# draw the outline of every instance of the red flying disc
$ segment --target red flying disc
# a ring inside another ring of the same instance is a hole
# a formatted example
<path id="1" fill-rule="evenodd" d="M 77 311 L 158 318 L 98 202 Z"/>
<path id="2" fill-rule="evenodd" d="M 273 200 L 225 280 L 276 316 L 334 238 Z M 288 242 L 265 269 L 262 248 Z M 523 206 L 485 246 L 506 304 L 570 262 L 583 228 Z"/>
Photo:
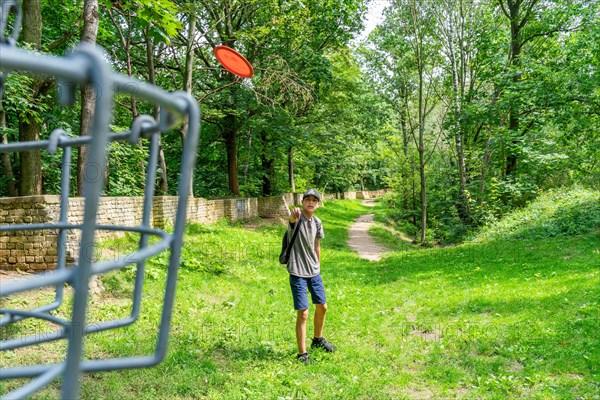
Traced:
<path id="1" fill-rule="evenodd" d="M 239 53 L 228 46 L 219 45 L 214 48 L 215 56 L 222 66 L 230 72 L 238 76 L 246 78 L 250 78 L 253 76 L 254 72 L 252 65 L 246 60 L 246 58 Z"/>

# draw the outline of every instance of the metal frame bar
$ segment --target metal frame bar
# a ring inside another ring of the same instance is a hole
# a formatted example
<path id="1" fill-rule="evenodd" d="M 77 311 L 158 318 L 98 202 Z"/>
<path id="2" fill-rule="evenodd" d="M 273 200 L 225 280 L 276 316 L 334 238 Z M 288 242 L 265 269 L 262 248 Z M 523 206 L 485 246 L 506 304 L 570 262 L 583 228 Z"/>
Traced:
<path id="1" fill-rule="evenodd" d="M 89 44 L 81 44 L 70 54 L 64 57 L 35 54 L 0 42 L 0 68 L 4 71 L 21 71 L 55 77 L 63 82 L 62 101 L 71 104 L 76 85 L 91 85 L 97 93 L 91 135 L 71 138 L 62 130 L 54 130 L 48 140 L 0 145 L 0 153 L 43 150 L 53 153 L 59 148 L 63 148 L 61 183 L 60 214 L 57 223 L 41 223 L 0 225 L 0 232 L 32 231 L 58 229 L 57 270 L 1 285 L 0 297 L 45 287 L 55 286 L 56 296 L 52 303 L 29 310 L 0 309 L 0 328 L 27 318 L 36 318 L 56 324 L 61 329 L 46 334 L 18 337 L 0 341 L 0 351 L 8 350 L 60 340 L 67 340 L 67 352 L 63 363 L 4 368 L 0 368 L 0 379 L 35 378 L 1 399 L 27 398 L 59 377 L 63 376 L 61 399 L 77 399 L 79 394 L 81 373 L 147 367 L 158 364 L 166 355 L 184 233 L 188 200 L 199 135 L 200 113 L 197 102 L 186 92 L 169 93 L 160 88 L 121 74 L 111 72 L 101 51 Z M 85 358 L 83 342 L 86 335 L 133 324 L 140 316 L 146 259 L 166 250 L 170 250 L 162 312 L 154 354 L 142 356 L 91 360 Z M 115 141 L 128 141 L 135 144 L 140 137 L 149 137 L 149 145 L 142 220 L 138 226 L 101 225 L 96 222 L 104 183 L 108 143 Z M 178 190 L 179 196 L 172 234 L 151 227 L 150 222 L 156 177 L 160 134 L 173 128 L 184 116 L 189 119 L 188 130 L 185 135 Z M 93 276 L 129 266 L 135 265 L 136 275 L 130 317 L 86 325 L 89 279 Z M 89 146 L 87 165 L 98 169 L 95 177 L 84 177 L 84 192 L 85 204 L 83 222 L 76 225 L 68 222 L 68 209 L 71 154 L 72 147 Z M 116 93 L 128 94 L 161 106 L 159 122 L 147 114 L 136 118 L 129 131 L 118 133 L 108 132 L 112 114 L 113 98 Z M 95 234 L 99 230 L 140 233 L 137 251 L 113 261 L 94 261 L 91 256 L 96 245 Z M 68 319 L 52 316 L 50 312 L 61 307 L 64 301 L 63 286 L 66 282 L 74 288 L 72 312 Z M 81 231 L 78 259 L 74 265 L 67 266 L 67 231 Z M 150 236 L 159 237 L 158 243 L 149 244 Z"/>

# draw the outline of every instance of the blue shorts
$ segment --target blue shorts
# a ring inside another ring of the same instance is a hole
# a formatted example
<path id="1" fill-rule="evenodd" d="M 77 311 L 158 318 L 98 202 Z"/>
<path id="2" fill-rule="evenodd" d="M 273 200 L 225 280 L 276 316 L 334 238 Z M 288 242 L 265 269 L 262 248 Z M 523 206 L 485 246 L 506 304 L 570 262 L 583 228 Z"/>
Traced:
<path id="1" fill-rule="evenodd" d="M 324 287 L 320 274 L 309 278 L 298 277 L 290 274 L 290 284 L 292 292 L 295 310 L 304 310 L 309 308 L 307 289 L 310 291 L 313 304 L 326 304 L 326 297 Z"/>

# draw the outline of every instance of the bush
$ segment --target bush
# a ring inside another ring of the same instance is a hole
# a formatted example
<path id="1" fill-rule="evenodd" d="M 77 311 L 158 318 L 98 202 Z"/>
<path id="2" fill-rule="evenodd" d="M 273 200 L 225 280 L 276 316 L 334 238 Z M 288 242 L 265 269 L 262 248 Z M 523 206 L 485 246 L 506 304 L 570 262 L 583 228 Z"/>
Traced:
<path id="1" fill-rule="evenodd" d="M 588 233 L 600 229 L 600 192 L 594 190 L 577 187 L 570 189 L 560 189 L 552 190 L 542 194 L 534 201 L 525 207 L 515 211 L 498 221 L 484 228 L 474 237 L 475 241 L 502 237 L 523 238 L 546 238 L 561 235 L 570 236 Z"/>

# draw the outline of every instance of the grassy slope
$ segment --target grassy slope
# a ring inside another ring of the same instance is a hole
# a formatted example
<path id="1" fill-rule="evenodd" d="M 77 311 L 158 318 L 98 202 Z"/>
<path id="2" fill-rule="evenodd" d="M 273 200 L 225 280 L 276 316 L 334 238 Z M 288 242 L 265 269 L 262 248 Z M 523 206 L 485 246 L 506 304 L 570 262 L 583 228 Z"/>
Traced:
<path id="1" fill-rule="evenodd" d="M 406 249 L 390 254 L 377 263 L 358 259 L 345 245 L 348 227 L 356 216 L 372 211 L 353 201 L 330 202 L 317 213 L 324 220 L 323 271 L 330 309 L 324 335 L 340 348 L 336 354 L 315 353 L 318 364 L 305 366 L 295 363 L 294 313 L 285 270 L 276 260 L 283 227 L 264 227 L 255 232 L 223 224 L 190 227 L 185 252 L 185 266 L 180 277 L 168 359 L 153 369 L 85 375 L 82 398 L 129 399 L 263 399 L 295 398 L 326 399 L 470 398 L 475 399 L 534 398 L 599 398 L 600 386 L 600 285 L 598 232 L 570 238 L 560 236 L 544 239 L 495 240 L 442 249 Z M 102 357 L 126 356 L 152 350 L 160 307 L 163 270 L 151 266 L 141 321 L 129 329 L 92 336 L 88 342 L 89 352 Z M 117 290 L 124 280 L 113 276 L 104 282 L 116 298 L 98 298 L 92 305 L 92 319 L 99 320 L 127 313 L 126 290 Z M 29 355 L 22 351 L 9 354 L 10 361 Z M 54 398 L 56 394 L 48 390 L 35 398 Z"/>

